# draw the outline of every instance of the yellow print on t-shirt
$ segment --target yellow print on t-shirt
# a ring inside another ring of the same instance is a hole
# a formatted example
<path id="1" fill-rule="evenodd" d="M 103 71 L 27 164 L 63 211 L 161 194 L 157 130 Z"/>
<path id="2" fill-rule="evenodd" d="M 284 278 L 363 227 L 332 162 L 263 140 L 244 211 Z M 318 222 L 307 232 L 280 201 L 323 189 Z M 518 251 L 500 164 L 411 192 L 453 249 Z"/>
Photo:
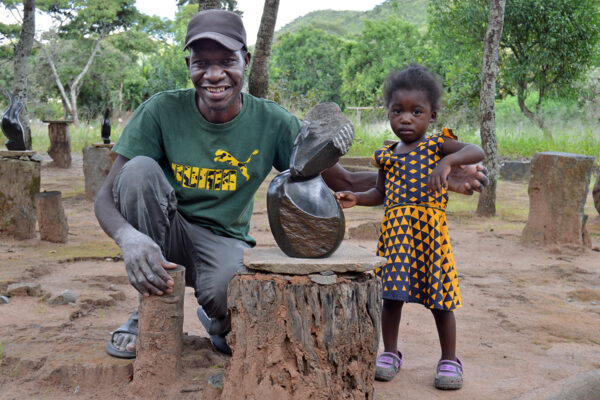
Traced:
<path id="1" fill-rule="evenodd" d="M 240 171 L 247 181 L 250 179 L 247 169 L 246 165 L 249 163 L 253 156 L 259 153 L 259 149 L 255 149 L 251 154 L 246 161 L 239 161 L 233 156 L 225 150 L 216 150 L 215 155 L 214 162 L 222 162 L 227 163 L 232 166 L 237 167 L 241 170 Z"/>
<path id="2" fill-rule="evenodd" d="M 202 168 L 172 163 L 172 167 L 174 174 L 175 180 L 185 188 L 201 189 L 223 191 L 235 191 L 237 187 L 237 171 L 229 169 L 216 169 Z"/>

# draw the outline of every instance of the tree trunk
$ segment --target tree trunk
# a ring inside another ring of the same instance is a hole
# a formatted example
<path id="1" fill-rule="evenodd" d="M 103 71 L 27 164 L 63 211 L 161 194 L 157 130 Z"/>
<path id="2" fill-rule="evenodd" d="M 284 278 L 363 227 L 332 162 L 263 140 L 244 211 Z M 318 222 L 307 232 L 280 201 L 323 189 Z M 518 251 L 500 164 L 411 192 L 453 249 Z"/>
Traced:
<path id="1" fill-rule="evenodd" d="M 484 216 L 493 216 L 496 212 L 495 202 L 496 196 L 497 177 L 499 170 L 497 148 L 497 141 L 495 129 L 495 109 L 496 83 L 498 60 L 498 51 L 503 28 L 505 0 L 490 0 L 490 12 L 488 28 L 484 41 L 484 49 L 480 98 L 480 131 L 482 144 L 485 154 L 485 164 L 489 172 L 490 183 L 484 189 L 479 198 L 477 210 L 477 214 Z"/>
<path id="2" fill-rule="evenodd" d="M 48 126 L 50 142 L 50 146 L 48 150 L 48 154 L 53 160 L 52 165 L 59 168 L 70 168 L 72 160 L 71 153 L 71 144 L 69 127 L 67 122 L 51 121 Z"/>
<path id="3" fill-rule="evenodd" d="M 212 9 L 221 9 L 221 1 L 219 0 L 200 0 L 199 3 L 198 11 L 200 11 Z"/>
<path id="4" fill-rule="evenodd" d="M 279 0 L 265 0 L 263 12 L 256 42 L 252 67 L 249 78 L 249 93 L 257 97 L 266 98 L 268 93 L 268 70 L 272 44 L 279 4 Z"/>
<path id="5" fill-rule="evenodd" d="M 541 114 L 541 104 L 544 94 L 544 92 L 541 88 L 539 92 L 538 102 L 536 105 L 536 111 L 535 113 L 528 109 L 525 103 L 525 90 L 526 82 L 520 82 L 517 92 L 517 98 L 519 107 L 521 111 L 529 120 L 535 124 L 541 129 L 543 134 L 545 138 L 551 141 L 553 140 L 552 134 L 546 127 L 543 118 Z"/>
<path id="6" fill-rule="evenodd" d="M 35 31 L 35 0 L 23 0 L 23 9 L 24 7 L 23 21 L 19 40 L 15 47 L 13 65 L 14 70 L 13 93 L 23 105 L 19 117 L 24 130 L 25 144 L 26 149 L 32 149 L 31 132 L 27 110 L 27 87 L 28 59 L 32 48 Z"/>

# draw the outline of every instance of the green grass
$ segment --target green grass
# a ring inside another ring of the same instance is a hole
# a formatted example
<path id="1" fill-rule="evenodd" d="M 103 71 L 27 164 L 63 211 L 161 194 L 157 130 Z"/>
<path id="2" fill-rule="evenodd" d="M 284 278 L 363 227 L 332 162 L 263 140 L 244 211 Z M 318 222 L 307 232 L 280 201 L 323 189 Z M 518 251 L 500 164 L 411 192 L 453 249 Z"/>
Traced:
<path id="1" fill-rule="evenodd" d="M 80 153 L 84 147 L 88 146 L 94 143 L 102 143 L 100 131 L 101 127 L 99 122 L 93 122 L 89 124 L 82 123 L 78 126 L 74 125 L 69 126 L 71 141 L 71 151 Z M 38 121 L 33 121 L 31 125 L 32 135 L 32 145 L 34 151 L 41 152 L 47 152 L 50 145 L 48 130 L 48 124 Z M 124 124 L 118 123 L 112 126 L 111 133 L 111 141 L 115 143 L 122 131 Z"/>

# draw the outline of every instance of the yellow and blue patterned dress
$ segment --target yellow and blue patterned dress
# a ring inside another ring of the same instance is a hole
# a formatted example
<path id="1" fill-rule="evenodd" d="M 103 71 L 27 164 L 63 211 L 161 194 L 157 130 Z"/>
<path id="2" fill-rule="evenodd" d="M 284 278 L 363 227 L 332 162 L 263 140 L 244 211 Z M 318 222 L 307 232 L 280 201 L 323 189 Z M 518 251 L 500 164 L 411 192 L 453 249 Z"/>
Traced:
<path id="1" fill-rule="evenodd" d="M 417 303 L 432 309 L 453 310 L 461 306 L 460 291 L 447 226 L 445 213 L 448 197 L 445 190 L 437 194 L 427 191 L 427 179 L 443 155 L 441 149 L 446 138 L 456 138 L 449 129 L 444 128 L 441 133 L 427 137 L 412 152 L 396 155 L 392 149 L 394 145 L 386 146 L 375 151 L 373 159 L 377 166 L 385 170 L 385 213 L 381 226 L 377 254 L 388 259 L 388 263 L 374 272 L 382 279 L 383 289 L 382 298 Z"/>

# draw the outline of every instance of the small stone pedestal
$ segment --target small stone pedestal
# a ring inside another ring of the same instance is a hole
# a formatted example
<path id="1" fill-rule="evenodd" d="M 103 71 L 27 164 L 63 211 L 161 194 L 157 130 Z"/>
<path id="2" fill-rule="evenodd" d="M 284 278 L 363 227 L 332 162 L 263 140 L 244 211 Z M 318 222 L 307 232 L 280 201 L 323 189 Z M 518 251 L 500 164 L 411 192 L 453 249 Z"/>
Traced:
<path id="1" fill-rule="evenodd" d="M 50 143 L 50 146 L 48 150 L 48 154 L 53 160 L 53 166 L 61 168 L 70 168 L 72 159 L 71 156 L 71 143 L 69 125 L 73 121 L 63 120 L 45 120 L 42 122 L 49 123 L 48 127 Z"/>
<path id="2" fill-rule="evenodd" d="M 373 399 L 373 386 L 380 328 L 380 280 L 371 274 L 363 273 L 386 263 L 384 258 L 374 256 L 365 250 L 343 243 L 330 258 L 316 259 L 289 258 L 278 248 L 257 248 L 245 250 L 243 263 L 249 268 L 273 272 L 264 272 L 235 276 L 230 283 L 228 293 L 228 304 L 232 319 L 232 330 L 227 339 L 234 352 L 225 376 L 221 399 L 301 400 L 310 399 Z"/>
<path id="3" fill-rule="evenodd" d="M 88 200 L 93 201 L 95 196 L 99 190 L 107 176 L 117 155 L 111 151 L 113 144 L 96 143 L 83 149 L 83 170 L 85 182 L 85 195 Z"/>
<path id="4" fill-rule="evenodd" d="M 33 151 L 0 151 L 0 231 L 4 231 L 18 240 L 29 239 L 35 237 L 36 214 L 35 201 L 35 195 L 40 191 L 40 181 L 41 165 L 39 161 L 35 159 Z"/>
<path id="5" fill-rule="evenodd" d="M 528 189 L 530 203 L 528 220 L 522 234 L 523 242 L 536 245 L 559 244 L 591 245 L 585 227 L 584 206 L 589 189 L 594 157 L 582 155 L 558 152 L 542 152 L 534 155 L 531 165 L 531 176 Z"/>
<path id="6" fill-rule="evenodd" d="M 185 269 L 180 265 L 175 269 L 165 270 L 172 276 L 175 284 L 171 295 L 140 297 L 139 312 L 137 351 L 134 367 L 133 380 L 128 390 L 140 398 L 169 398 L 171 389 L 179 392 L 180 388 L 173 388 L 183 371 L 182 361 L 183 337 L 183 308 L 185 281 L 184 274 Z"/>

